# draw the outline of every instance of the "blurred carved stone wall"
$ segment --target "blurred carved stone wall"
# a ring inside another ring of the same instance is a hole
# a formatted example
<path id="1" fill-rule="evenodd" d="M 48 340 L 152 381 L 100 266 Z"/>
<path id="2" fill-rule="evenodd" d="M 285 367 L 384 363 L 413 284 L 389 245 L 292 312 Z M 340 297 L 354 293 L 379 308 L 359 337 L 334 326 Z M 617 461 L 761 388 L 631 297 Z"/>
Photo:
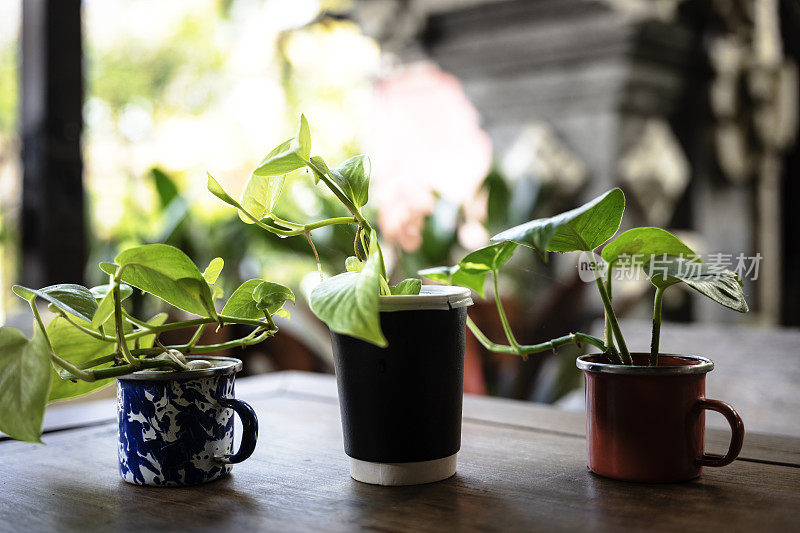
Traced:
<path id="1" fill-rule="evenodd" d="M 657 225 L 686 232 L 700 253 L 720 252 L 751 257 L 761 253 L 758 280 L 745 282 L 754 313 L 749 319 L 771 324 L 796 320 L 785 313 L 787 299 L 798 299 L 797 286 L 784 283 L 800 266 L 796 255 L 786 255 L 787 219 L 784 199 L 787 189 L 786 153 L 797 148 L 798 87 L 797 60 L 783 48 L 800 30 L 800 16 L 789 3 L 776 0 L 372 0 L 358 3 L 353 15 L 398 63 L 429 59 L 461 80 L 493 141 L 498 165 L 511 180 L 543 182 L 570 201 L 585 200 L 614 185 L 622 185 L 630 198 L 626 225 Z M 684 320 L 733 321 L 740 317 L 698 298 L 684 308 Z"/>

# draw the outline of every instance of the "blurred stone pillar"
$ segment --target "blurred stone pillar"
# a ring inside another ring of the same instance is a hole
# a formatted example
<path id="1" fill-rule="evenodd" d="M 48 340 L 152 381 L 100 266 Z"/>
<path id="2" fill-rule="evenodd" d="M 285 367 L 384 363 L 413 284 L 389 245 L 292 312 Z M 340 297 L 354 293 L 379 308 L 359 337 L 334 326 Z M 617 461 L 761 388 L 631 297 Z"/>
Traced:
<path id="1" fill-rule="evenodd" d="M 80 283 L 83 278 L 86 255 L 86 247 L 81 147 L 82 117 L 82 71 L 81 0 L 24 0 L 22 13 L 21 104 L 21 130 L 23 171 L 22 240 L 22 270 L 20 278 L 24 284 L 36 288 L 55 283 L 65 282 Z"/>
<path id="2" fill-rule="evenodd" d="M 784 300 L 792 298 L 782 280 L 787 256 L 784 244 L 784 164 L 785 153 L 795 144 L 798 125 L 798 79 L 796 62 L 784 56 L 783 43 L 789 36 L 781 34 L 778 0 L 739 0 L 709 4 L 698 1 L 687 2 L 683 19 L 695 24 L 698 44 L 696 54 L 706 60 L 709 73 L 706 92 L 698 92 L 695 98 L 703 112 L 693 126 L 692 144 L 696 150 L 695 171 L 699 177 L 693 183 L 693 210 L 696 226 L 719 251 L 759 258 L 757 280 L 748 275 L 744 280 L 746 294 L 761 323 L 772 325 L 780 324 L 784 319 L 781 313 Z M 711 302 L 698 301 L 697 309 L 700 319 L 722 321 L 727 311 Z M 786 20 L 789 35 L 798 31 L 797 20 Z M 742 234 L 751 240 L 750 247 L 736 247 L 745 240 Z"/>
<path id="3" fill-rule="evenodd" d="M 620 163 L 626 156 L 651 150 L 646 144 L 669 146 L 668 157 L 683 158 L 681 148 L 670 131 L 669 120 L 679 107 L 683 93 L 691 34 L 679 25 L 624 15 L 604 2 L 563 0 L 492 2 L 462 10 L 432 15 L 424 40 L 431 58 L 463 81 L 465 90 L 481 113 L 486 130 L 492 135 L 499 158 L 529 123 L 544 122 L 581 159 L 590 172 L 580 199 L 589 199 L 620 182 Z M 666 179 L 659 168 L 640 170 L 628 191 L 632 201 L 628 223 L 647 223 L 652 215 L 667 224 L 686 185 L 684 176 L 675 191 L 666 186 L 661 197 L 649 193 Z M 668 205 L 658 206 L 666 197 Z"/>

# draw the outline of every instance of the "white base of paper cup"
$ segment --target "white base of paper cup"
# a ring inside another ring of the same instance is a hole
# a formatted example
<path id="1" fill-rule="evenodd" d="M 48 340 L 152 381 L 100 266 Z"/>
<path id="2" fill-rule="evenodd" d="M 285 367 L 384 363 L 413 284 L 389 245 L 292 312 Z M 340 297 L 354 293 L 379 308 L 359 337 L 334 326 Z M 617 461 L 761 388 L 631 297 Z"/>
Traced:
<path id="1" fill-rule="evenodd" d="M 351 478 L 364 483 L 387 486 L 398 486 L 424 484 L 443 480 L 455 475 L 457 464 L 457 453 L 448 457 L 427 461 L 403 463 L 378 463 L 359 460 L 351 457 L 350 462 Z"/>

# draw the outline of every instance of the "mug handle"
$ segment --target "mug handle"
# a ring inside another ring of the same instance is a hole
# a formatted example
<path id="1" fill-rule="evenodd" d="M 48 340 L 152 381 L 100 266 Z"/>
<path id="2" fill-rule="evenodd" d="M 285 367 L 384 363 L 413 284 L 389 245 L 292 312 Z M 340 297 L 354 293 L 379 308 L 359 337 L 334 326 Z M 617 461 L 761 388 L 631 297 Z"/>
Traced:
<path id="1" fill-rule="evenodd" d="M 241 400 L 230 398 L 220 398 L 217 402 L 221 405 L 233 409 L 240 418 L 242 423 L 243 431 L 239 451 L 234 454 L 228 454 L 221 456 L 215 456 L 215 460 L 225 464 L 234 464 L 242 462 L 251 456 L 255 449 L 258 435 L 258 422 L 256 414 L 253 408 L 247 403 Z"/>
<path id="2" fill-rule="evenodd" d="M 729 464 L 737 458 L 742 448 L 745 432 L 743 422 L 740 416 L 732 406 L 725 402 L 711 399 L 700 398 L 695 405 L 695 409 L 700 410 L 706 409 L 721 413 L 727 420 L 731 428 L 732 433 L 729 448 L 727 454 L 723 456 L 710 455 L 705 453 L 696 459 L 696 464 L 700 466 L 721 467 Z"/>

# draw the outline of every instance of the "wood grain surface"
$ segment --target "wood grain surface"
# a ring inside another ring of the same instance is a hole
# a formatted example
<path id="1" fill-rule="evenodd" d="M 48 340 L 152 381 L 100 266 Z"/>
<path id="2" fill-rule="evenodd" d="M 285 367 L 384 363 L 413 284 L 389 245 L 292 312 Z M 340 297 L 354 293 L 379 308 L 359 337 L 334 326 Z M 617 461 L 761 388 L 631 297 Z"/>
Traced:
<path id="1" fill-rule="evenodd" d="M 344 454 L 333 377 L 289 372 L 239 380 L 237 396 L 253 404 L 260 418 L 260 441 L 253 458 L 235 467 L 230 478 L 199 487 L 183 489 L 144 488 L 127 485 L 118 477 L 116 462 L 116 429 L 113 406 L 108 401 L 60 407 L 77 421 L 82 409 L 92 426 L 68 429 L 54 427 L 44 438 L 46 447 L 6 440 L 0 442 L 0 531 L 183 531 L 210 530 L 343 531 L 363 529 L 390 531 L 476 530 L 490 531 L 587 530 L 790 531 L 800 522 L 800 439 L 771 436 L 747 435 L 743 459 L 721 469 L 707 469 L 698 480 L 680 484 L 646 485 L 625 483 L 602 478 L 586 472 L 582 416 L 543 406 L 505 400 L 466 397 L 464 409 L 463 440 L 456 477 L 425 486 L 390 488 L 365 485 L 350 479 L 347 458 Z M 722 449 L 727 436 L 712 432 L 710 446 Z"/>

